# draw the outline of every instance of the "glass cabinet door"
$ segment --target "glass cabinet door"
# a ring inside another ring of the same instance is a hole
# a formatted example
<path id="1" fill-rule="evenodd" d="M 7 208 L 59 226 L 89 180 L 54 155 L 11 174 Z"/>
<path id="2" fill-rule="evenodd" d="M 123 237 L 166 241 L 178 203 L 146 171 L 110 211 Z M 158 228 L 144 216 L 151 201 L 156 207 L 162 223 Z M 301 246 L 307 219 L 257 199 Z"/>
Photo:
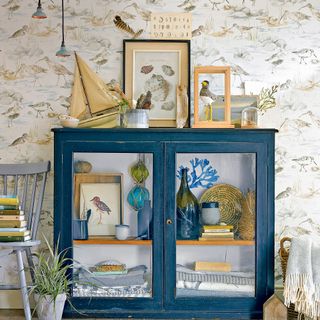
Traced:
<path id="1" fill-rule="evenodd" d="M 171 230 L 170 243 L 176 244 L 165 254 L 170 267 L 165 272 L 168 294 L 167 305 L 184 306 L 188 300 L 188 308 L 201 308 L 202 304 L 206 309 L 219 301 L 233 306 L 239 304 L 240 308 L 247 307 L 257 301 L 261 283 L 265 281 L 264 276 L 258 273 L 265 251 L 259 249 L 259 260 L 257 256 L 258 243 L 264 242 L 263 236 L 259 237 L 259 230 L 262 226 L 264 199 L 261 195 L 266 191 L 266 164 L 262 162 L 266 151 L 262 145 L 241 143 L 233 144 L 211 143 L 171 145 L 167 147 L 167 162 L 170 166 L 169 182 L 166 227 Z M 241 298 L 246 301 L 247 306 L 240 304 Z M 170 263 L 169 256 L 174 257 Z"/>
<path id="2" fill-rule="evenodd" d="M 142 308 L 149 306 L 155 309 L 161 299 L 162 284 L 158 276 L 162 271 L 162 234 L 159 228 L 162 224 L 160 218 L 162 207 L 160 199 L 160 190 L 162 175 L 155 169 L 160 163 L 162 155 L 161 147 L 148 143 L 139 148 L 136 143 L 101 143 L 96 145 L 93 153 L 88 144 L 71 144 L 66 146 L 65 159 L 69 164 L 63 167 L 73 168 L 69 171 L 69 185 L 65 185 L 66 191 L 70 197 L 64 209 L 65 214 L 72 214 L 72 224 L 70 232 L 61 234 L 63 243 L 71 242 L 73 263 L 72 276 L 73 281 L 72 292 L 74 306 L 81 302 L 78 298 L 86 298 L 88 302 L 108 299 L 108 306 L 114 307 L 118 304 L 114 298 L 131 300 L 126 302 L 129 308 Z"/>

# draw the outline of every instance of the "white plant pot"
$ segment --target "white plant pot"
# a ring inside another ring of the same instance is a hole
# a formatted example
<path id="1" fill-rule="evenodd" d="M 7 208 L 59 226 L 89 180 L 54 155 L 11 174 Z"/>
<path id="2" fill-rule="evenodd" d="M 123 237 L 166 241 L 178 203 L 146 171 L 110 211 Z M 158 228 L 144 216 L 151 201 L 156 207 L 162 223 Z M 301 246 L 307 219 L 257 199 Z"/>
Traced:
<path id="1" fill-rule="evenodd" d="M 42 296 L 37 295 L 39 294 L 34 293 L 34 298 L 36 303 L 36 307 L 37 315 L 39 320 L 61 320 L 63 312 L 66 299 L 66 294 L 59 294 L 57 297 L 55 301 L 54 301 L 50 295 Z"/>

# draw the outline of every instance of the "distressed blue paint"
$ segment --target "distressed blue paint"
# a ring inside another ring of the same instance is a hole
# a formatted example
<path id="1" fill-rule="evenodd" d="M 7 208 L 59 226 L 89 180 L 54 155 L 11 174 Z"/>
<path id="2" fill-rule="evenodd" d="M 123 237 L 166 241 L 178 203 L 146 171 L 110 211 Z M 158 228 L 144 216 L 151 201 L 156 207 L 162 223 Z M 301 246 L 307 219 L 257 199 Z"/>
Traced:
<path id="1" fill-rule="evenodd" d="M 188 184 L 190 189 L 195 188 L 201 187 L 206 189 L 212 187 L 214 182 L 215 182 L 220 178 L 217 174 L 217 170 L 212 167 L 208 159 L 201 159 L 197 158 L 192 159 L 189 161 L 192 167 L 192 170 L 188 167 L 180 166 L 177 172 L 177 177 L 181 180 L 182 176 L 181 169 L 187 168 L 188 173 L 187 178 Z"/>
<path id="2" fill-rule="evenodd" d="M 262 317 L 262 304 L 274 292 L 274 140 L 275 130 L 271 129 L 247 130 L 233 129 L 79 129 L 53 129 L 55 136 L 55 201 L 54 236 L 56 241 L 60 237 L 60 249 L 72 247 L 72 230 L 71 226 L 73 169 L 73 152 L 122 152 L 153 153 L 154 164 L 153 189 L 154 219 L 153 224 L 154 234 L 152 263 L 153 267 L 153 298 L 71 298 L 73 306 L 87 316 L 111 318 L 160 318 L 164 319 L 185 318 L 217 318 L 240 319 L 258 319 Z M 256 298 L 175 298 L 175 264 L 176 258 L 175 235 L 175 180 L 176 176 L 175 157 L 178 152 L 185 153 L 236 153 L 240 152 L 256 154 L 257 227 L 256 234 Z M 64 316 L 82 318 L 67 304 Z M 166 219 L 172 219 L 174 224 L 165 224 Z M 72 249 L 68 255 L 72 257 Z"/>

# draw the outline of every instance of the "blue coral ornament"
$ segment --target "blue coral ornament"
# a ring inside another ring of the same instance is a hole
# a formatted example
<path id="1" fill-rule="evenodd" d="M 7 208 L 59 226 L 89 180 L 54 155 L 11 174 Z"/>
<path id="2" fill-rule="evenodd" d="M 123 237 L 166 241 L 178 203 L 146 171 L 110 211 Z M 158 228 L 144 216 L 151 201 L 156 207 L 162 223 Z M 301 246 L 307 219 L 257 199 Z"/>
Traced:
<path id="1" fill-rule="evenodd" d="M 139 185 L 135 185 L 130 191 L 128 194 L 127 199 L 128 202 L 133 209 L 137 211 L 143 208 L 144 206 L 144 202 L 145 200 L 149 200 L 150 194 L 149 196 L 149 191 L 144 187 Z"/>
<path id="2" fill-rule="evenodd" d="M 212 187 L 214 182 L 215 182 L 220 178 L 217 174 L 217 170 L 212 167 L 208 159 L 204 159 L 194 158 L 189 161 L 191 165 L 192 169 L 186 168 L 188 172 L 187 179 L 190 189 L 195 188 L 201 187 L 206 189 Z M 182 175 L 182 170 L 186 167 L 180 166 L 177 172 L 177 176 L 181 181 Z"/>

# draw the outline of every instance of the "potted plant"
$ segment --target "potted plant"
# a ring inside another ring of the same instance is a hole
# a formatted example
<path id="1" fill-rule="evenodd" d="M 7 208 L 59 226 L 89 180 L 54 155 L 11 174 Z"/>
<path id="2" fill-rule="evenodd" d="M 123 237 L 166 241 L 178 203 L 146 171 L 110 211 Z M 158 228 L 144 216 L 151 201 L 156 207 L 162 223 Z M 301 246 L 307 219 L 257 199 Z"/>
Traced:
<path id="1" fill-rule="evenodd" d="M 48 253 L 43 251 L 35 254 L 38 260 L 33 270 L 34 272 L 34 282 L 31 291 L 34 295 L 34 298 L 37 306 L 35 307 L 39 320 L 61 320 L 63 311 L 68 292 L 70 281 L 67 274 L 67 269 L 71 266 L 66 263 L 71 259 L 65 258 L 66 250 L 59 253 L 57 248 L 53 249 L 45 237 L 45 241 L 48 248 Z"/>

